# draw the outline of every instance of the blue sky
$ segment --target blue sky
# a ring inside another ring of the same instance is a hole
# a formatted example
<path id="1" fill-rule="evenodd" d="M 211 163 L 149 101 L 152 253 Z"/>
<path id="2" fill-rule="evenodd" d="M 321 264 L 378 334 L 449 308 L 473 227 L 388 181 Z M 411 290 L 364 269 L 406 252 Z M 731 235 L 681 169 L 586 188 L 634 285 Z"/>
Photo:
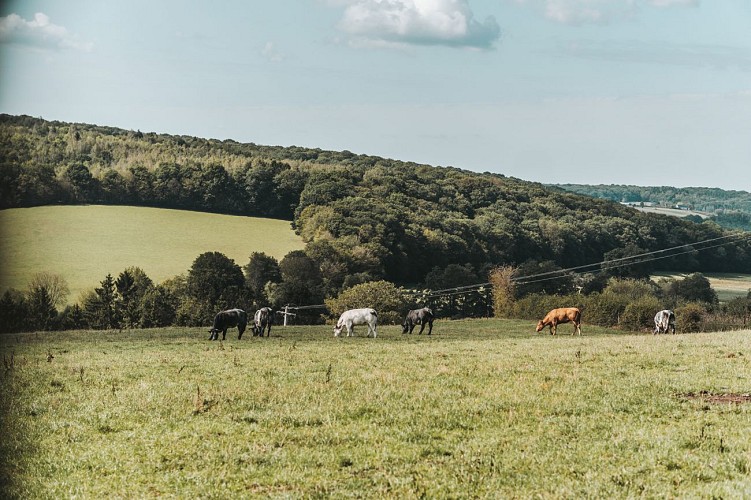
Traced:
<path id="1" fill-rule="evenodd" d="M 150 131 L 287 146 L 294 145 L 356 152 L 410 161 L 494 172 L 540 182 L 696 186 L 751 190 L 751 0 L 436 0 L 132 1 L 26 0 L 0 2 L 0 112 Z"/>

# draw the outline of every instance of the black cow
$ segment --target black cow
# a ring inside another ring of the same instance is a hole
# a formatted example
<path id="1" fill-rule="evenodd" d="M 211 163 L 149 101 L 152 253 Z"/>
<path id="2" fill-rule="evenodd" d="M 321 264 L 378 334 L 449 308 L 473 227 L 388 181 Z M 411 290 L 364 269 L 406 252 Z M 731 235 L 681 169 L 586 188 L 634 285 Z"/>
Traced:
<path id="1" fill-rule="evenodd" d="M 403 324 L 403 334 L 410 333 L 411 335 L 416 325 L 422 325 L 419 334 L 422 334 L 426 324 L 430 325 L 428 335 L 432 334 L 432 330 L 434 315 L 430 308 L 424 307 L 425 308 L 409 311 Z"/>
<path id="2" fill-rule="evenodd" d="M 254 316 L 254 323 L 252 327 L 253 332 L 253 336 L 263 336 L 264 329 L 267 329 L 266 337 L 270 336 L 271 327 L 274 321 L 274 318 L 272 309 L 268 307 L 264 307 L 258 310 L 257 310 Z"/>
<path id="3" fill-rule="evenodd" d="M 218 332 L 222 331 L 222 340 L 226 340 L 226 333 L 229 328 L 237 327 L 239 332 L 238 337 L 238 341 L 242 337 L 247 325 L 247 316 L 246 312 L 240 309 L 232 309 L 219 312 L 215 317 L 213 327 L 209 330 L 210 334 L 209 340 L 218 340 Z"/>

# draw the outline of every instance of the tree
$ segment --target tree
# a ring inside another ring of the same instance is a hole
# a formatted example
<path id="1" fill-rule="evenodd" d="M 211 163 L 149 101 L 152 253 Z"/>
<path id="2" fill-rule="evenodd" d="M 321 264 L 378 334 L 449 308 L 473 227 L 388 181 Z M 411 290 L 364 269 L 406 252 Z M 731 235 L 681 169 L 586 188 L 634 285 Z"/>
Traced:
<path id="1" fill-rule="evenodd" d="M 274 289 L 272 300 L 277 308 L 286 304 L 305 305 L 321 304 L 323 297 L 323 291 L 321 274 L 316 262 L 309 257 L 304 251 L 298 250 L 287 254 L 280 263 L 280 268 L 282 280 Z"/>
<path id="2" fill-rule="evenodd" d="M 98 185 L 98 181 L 94 178 L 89 170 L 85 165 L 79 164 L 73 164 L 63 173 L 63 179 L 67 182 L 70 187 L 70 193 L 73 201 L 81 203 L 95 201 Z"/>
<path id="3" fill-rule="evenodd" d="M 249 262 L 243 268 L 247 288 L 251 291 L 253 296 L 259 304 L 265 303 L 269 300 L 265 295 L 265 290 L 266 284 L 270 282 L 277 283 L 282 280 L 279 262 L 273 257 L 269 256 L 262 252 L 254 252 L 250 255 Z"/>
<path id="4" fill-rule="evenodd" d="M 36 288 L 44 288 L 50 299 L 54 307 L 62 307 L 66 304 L 67 298 L 70 293 L 67 281 L 60 275 L 45 271 L 34 274 L 30 280 L 28 287 L 30 291 Z"/>
<path id="5" fill-rule="evenodd" d="M 130 328 L 137 327 L 141 316 L 141 301 L 145 293 L 153 286 L 153 282 L 148 277 L 143 270 L 137 267 L 132 267 L 124 270 L 120 274 L 115 282 L 116 292 L 117 290 L 116 303 L 119 313 L 123 320 L 125 327 Z"/>
<path id="6" fill-rule="evenodd" d="M 204 318 L 213 317 L 213 313 L 218 309 L 230 307 L 248 307 L 234 301 L 248 298 L 241 296 L 245 281 L 242 269 L 231 259 L 219 252 L 207 252 L 198 256 L 194 261 L 188 273 L 186 284 L 188 295 L 200 305 L 200 313 Z M 201 322 L 205 322 L 209 319 L 205 319 Z"/>
<path id="7" fill-rule="evenodd" d="M 116 170 L 107 170 L 102 177 L 100 182 L 101 192 L 101 198 L 104 203 L 111 204 L 127 203 L 129 197 L 127 185 L 125 178 Z"/>
<path id="8" fill-rule="evenodd" d="M 458 287 L 477 284 L 481 281 L 471 265 L 450 264 L 443 269 L 435 267 L 425 276 L 425 287 L 434 290 Z"/>
<path id="9" fill-rule="evenodd" d="M 57 315 L 57 311 L 54 306 L 54 303 L 46 287 L 42 286 L 35 286 L 28 291 L 27 303 L 30 327 L 37 330 L 49 330 Z"/>
<path id="10" fill-rule="evenodd" d="M 513 278 L 516 269 L 511 266 L 500 266 L 492 270 L 489 274 L 489 279 L 492 286 L 493 294 L 494 315 L 497 317 L 510 317 L 512 312 L 515 299 L 515 286 Z"/>
<path id="11" fill-rule="evenodd" d="M 140 309 L 141 312 L 140 323 L 143 328 L 162 327 L 171 325 L 175 322 L 177 310 L 179 306 L 179 300 L 166 286 L 158 285 L 147 290 L 142 297 Z"/>
<path id="12" fill-rule="evenodd" d="M 0 299 L 0 332 L 5 333 L 11 333 L 23 331 L 27 328 L 28 322 L 29 310 L 26 298 L 22 292 L 13 289 L 5 290 L 5 292 Z"/>
<path id="13" fill-rule="evenodd" d="M 84 296 L 83 305 L 83 313 L 87 322 L 92 328 L 99 329 L 109 329 L 120 328 L 120 320 L 116 306 L 116 290 L 115 281 L 109 273 L 101 283 L 101 287 L 95 289 Z"/>
<path id="14" fill-rule="evenodd" d="M 709 280 L 700 273 L 693 273 L 682 280 L 678 280 L 671 283 L 668 287 L 668 294 L 677 298 L 689 302 L 700 302 L 715 305 L 718 301 L 716 292 L 712 289 Z"/>
<path id="15" fill-rule="evenodd" d="M 605 253 L 603 259 L 605 261 L 602 265 L 603 270 L 610 275 L 625 278 L 649 278 L 650 274 L 654 271 L 654 266 L 648 257 L 634 257 L 645 254 L 647 251 L 631 243 L 624 247 L 614 249 Z"/>

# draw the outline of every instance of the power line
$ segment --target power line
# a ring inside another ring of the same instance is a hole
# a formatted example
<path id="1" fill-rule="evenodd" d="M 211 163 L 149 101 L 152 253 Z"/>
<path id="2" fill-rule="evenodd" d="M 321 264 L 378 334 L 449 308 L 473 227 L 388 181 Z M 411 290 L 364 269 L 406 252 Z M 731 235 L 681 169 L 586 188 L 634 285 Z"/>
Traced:
<path id="1" fill-rule="evenodd" d="M 751 233 L 735 233 L 729 235 L 713 238 L 630 256 L 577 266 L 525 276 L 511 278 L 511 280 L 519 284 L 527 284 L 557 279 L 568 273 L 579 275 L 589 272 L 600 272 L 610 269 L 654 261 L 723 246 L 729 243 L 736 242 L 751 237 Z M 432 298 L 457 295 L 473 292 L 479 292 L 481 288 L 491 286 L 489 282 L 429 291 L 423 298 Z M 721 240 L 729 240 L 716 244 L 697 248 L 697 246 Z M 683 248 L 687 248 L 685 251 L 663 255 L 657 255 Z M 625 262 L 650 256 L 654 257 L 631 262 Z M 416 292 L 409 292 L 414 295 L 421 295 L 423 292 Z M 580 271 L 588 268 L 594 268 L 588 271 Z"/>

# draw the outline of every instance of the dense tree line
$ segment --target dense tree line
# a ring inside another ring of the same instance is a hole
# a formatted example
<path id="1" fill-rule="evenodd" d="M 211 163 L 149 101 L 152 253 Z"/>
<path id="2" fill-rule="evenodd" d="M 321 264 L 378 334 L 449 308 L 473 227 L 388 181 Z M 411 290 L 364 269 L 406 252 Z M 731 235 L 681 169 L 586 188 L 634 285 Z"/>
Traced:
<path id="1" fill-rule="evenodd" d="M 247 264 L 242 267 L 220 252 L 207 252 L 199 255 L 186 273 L 156 284 L 139 267 L 129 267 L 117 275 L 107 274 L 98 285 L 83 293 L 77 304 L 67 305 L 68 290 L 64 279 L 52 273 L 40 273 L 34 276 L 26 290 L 7 290 L 0 298 L 0 333 L 38 330 L 147 328 L 170 326 L 209 326 L 218 310 L 240 307 L 252 313 L 260 307 L 271 306 L 276 309 L 288 304 L 309 304 L 308 300 L 317 300 L 319 305 L 323 303 L 322 282 L 317 266 L 303 251 L 292 251 L 280 261 L 262 253 L 252 253 Z M 320 322 L 322 310 L 300 317 L 301 322 Z"/>
<path id="2" fill-rule="evenodd" d="M 289 294 L 295 303 L 317 303 L 359 283 L 381 280 L 409 286 L 449 287 L 487 279 L 488 270 L 499 265 L 511 265 L 532 272 L 572 267 L 683 245 L 690 245 L 726 234 L 714 223 L 699 224 L 665 216 L 640 213 L 614 202 L 587 197 L 496 174 L 480 174 L 449 167 L 434 167 L 345 152 L 329 152 L 316 149 L 271 147 L 191 137 L 128 131 L 114 128 L 46 121 L 32 117 L 0 115 L 0 202 L 3 208 L 58 203 L 97 203 L 143 205 L 290 219 L 306 244 L 305 250 L 290 258 L 287 271 L 283 265 L 280 274 L 309 276 L 309 288 L 291 287 L 283 278 L 268 292 Z M 720 271 L 751 272 L 751 246 L 747 239 L 705 250 L 696 249 L 673 257 L 619 271 L 622 276 L 643 276 L 654 268 L 682 271 Z M 252 285 L 256 294 L 261 285 Z"/>

